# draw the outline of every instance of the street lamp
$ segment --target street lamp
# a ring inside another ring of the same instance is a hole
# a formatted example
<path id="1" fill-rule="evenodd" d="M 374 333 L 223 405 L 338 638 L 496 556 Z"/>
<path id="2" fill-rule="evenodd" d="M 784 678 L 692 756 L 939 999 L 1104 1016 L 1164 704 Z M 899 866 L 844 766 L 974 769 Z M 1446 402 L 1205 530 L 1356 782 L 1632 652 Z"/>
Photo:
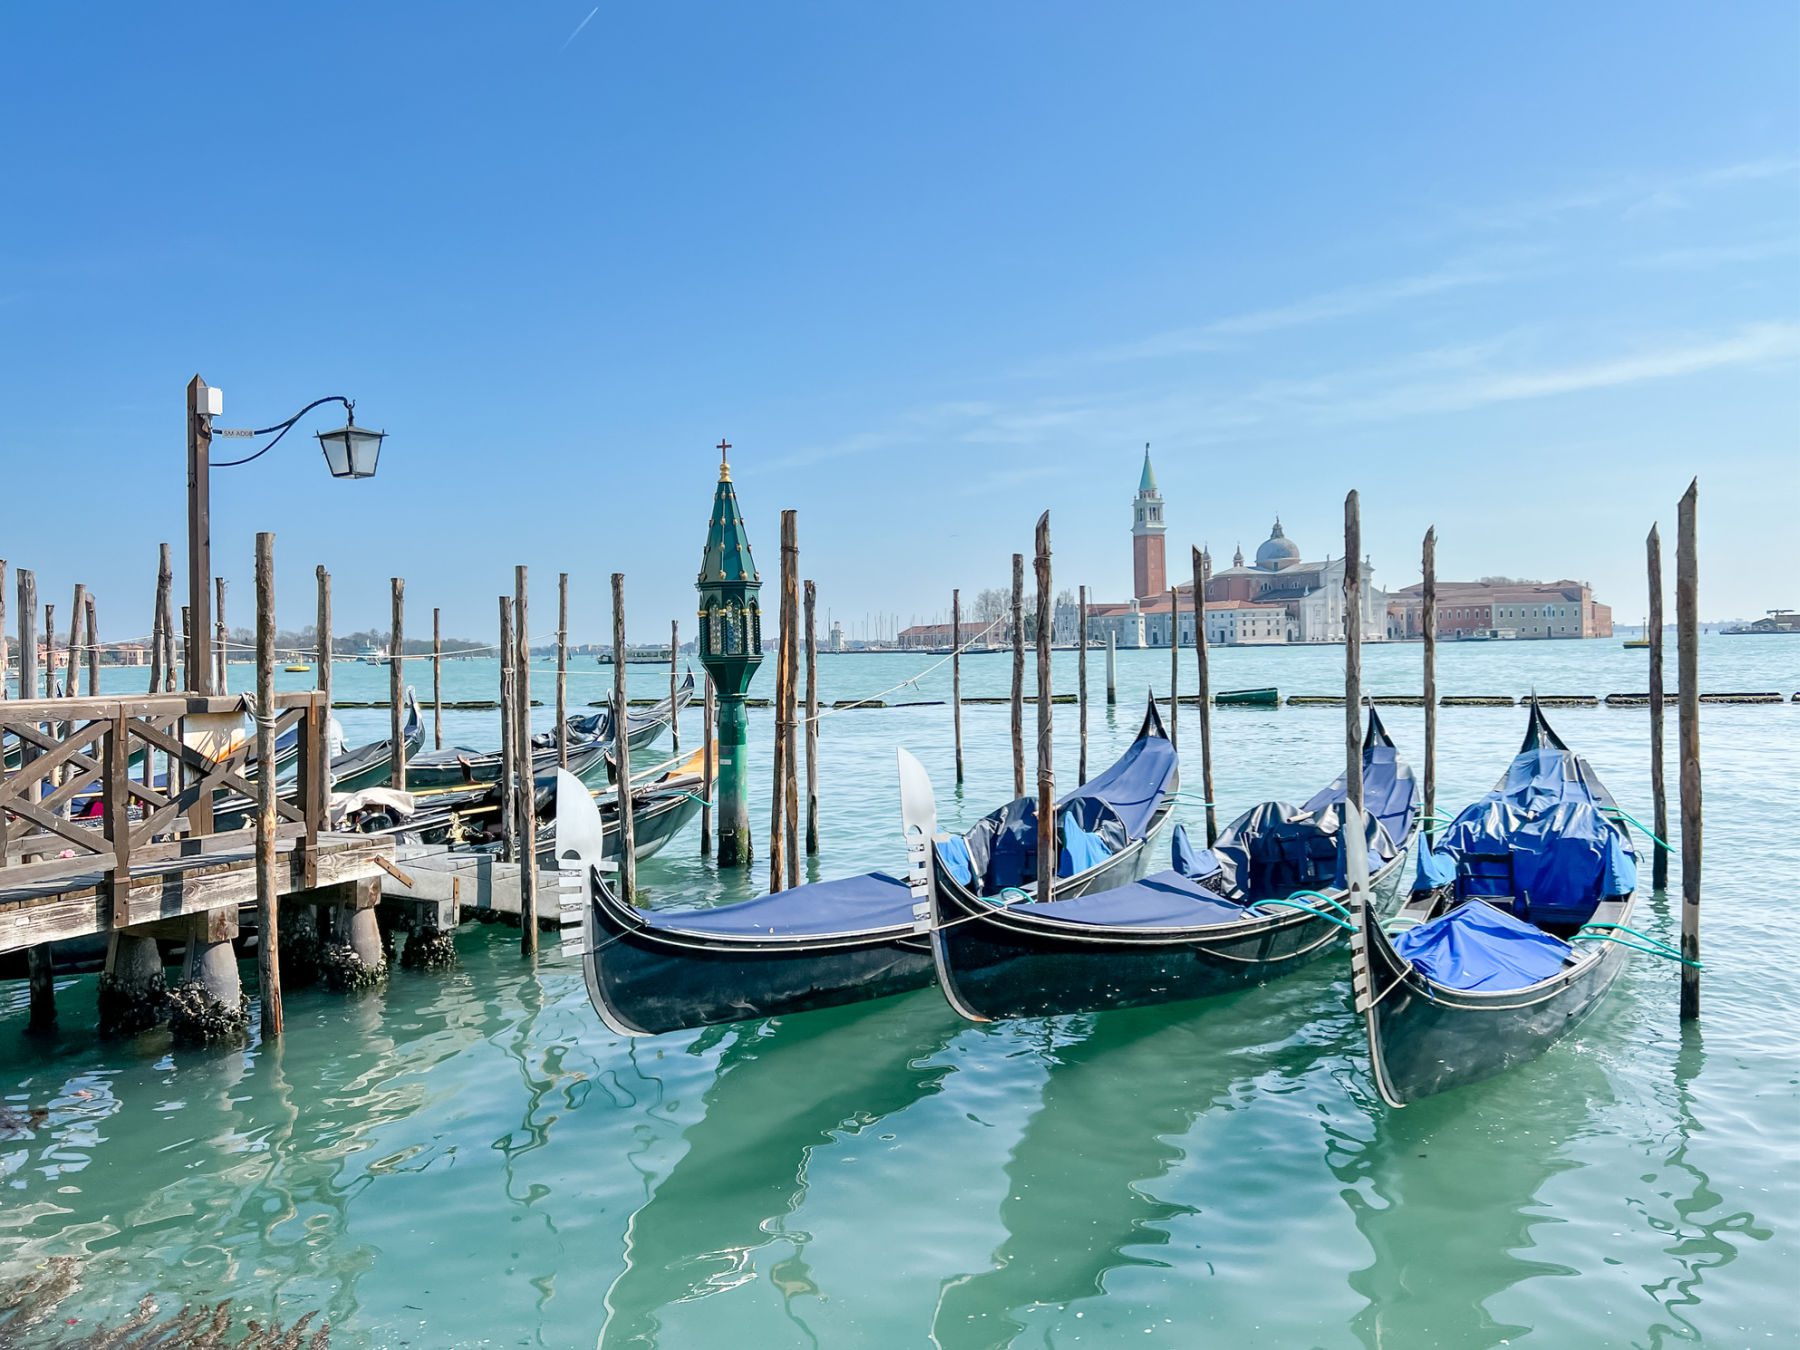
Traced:
<path id="1" fill-rule="evenodd" d="M 189 603 L 186 642 L 187 679 L 194 692 L 210 696 L 214 691 L 211 661 L 206 659 L 207 638 L 211 625 L 210 598 L 210 468 L 244 465 L 267 454 L 306 414 L 325 403 L 343 403 L 347 424 L 336 431 L 315 433 L 333 478 L 366 478 L 374 475 L 385 433 L 355 426 L 353 402 L 339 395 L 314 400 L 285 421 L 263 429 L 214 429 L 212 419 L 222 413 L 222 393 L 195 375 L 188 388 L 188 527 Z M 209 458 L 213 438 L 253 438 L 272 435 L 273 439 L 245 457 L 215 463 Z"/>

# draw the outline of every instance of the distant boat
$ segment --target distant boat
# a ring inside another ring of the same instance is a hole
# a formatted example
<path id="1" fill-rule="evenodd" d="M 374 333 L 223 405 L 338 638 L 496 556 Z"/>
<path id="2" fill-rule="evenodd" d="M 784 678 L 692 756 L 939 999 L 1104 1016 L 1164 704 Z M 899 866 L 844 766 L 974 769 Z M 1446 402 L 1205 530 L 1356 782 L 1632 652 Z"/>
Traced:
<path id="1" fill-rule="evenodd" d="M 1625 650 L 1648 649 L 1651 645 L 1649 635 L 1648 622 L 1646 617 L 1642 626 L 1642 637 L 1624 640 L 1621 645 Z"/>
<path id="2" fill-rule="evenodd" d="M 293 663 L 284 667 L 285 671 L 292 673 L 305 673 L 310 672 L 311 668 L 309 665 L 302 663 Z"/>
<path id="3" fill-rule="evenodd" d="M 1216 706 L 1238 706 L 1275 707 L 1279 705 L 1279 689 L 1272 687 L 1219 692 L 1214 698 Z"/>

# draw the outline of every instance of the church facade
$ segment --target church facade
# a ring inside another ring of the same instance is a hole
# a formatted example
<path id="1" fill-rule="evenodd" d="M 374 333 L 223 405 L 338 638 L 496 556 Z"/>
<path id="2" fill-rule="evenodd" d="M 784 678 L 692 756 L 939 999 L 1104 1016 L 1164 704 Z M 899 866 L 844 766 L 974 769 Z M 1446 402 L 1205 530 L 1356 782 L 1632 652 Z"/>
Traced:
<path id="1" fill-rule="evenodd" d="M 1388 597 L 1373 585 L 1373 563 L 1363 560 L 1358 613 L 1346 616 L 1343 592 L 1345 560 L 1326 555 L 1322 561 L 1308 562 L 1277 521 L 1249 564 L 1239 548 L 1229 568 L 1213 570 L 1209 551 L 1202 553 L 1208 643 L 1215 645 L 1265 645 L 1285 643 L 1343 643 L 1348 622 L 1355 622 L 1364 641 L 1385 641 L 1390 634 Z M 1163 505 L 1147 447 L 1138 490 L 1133 502 L 1133 599 L 1090 607 L 1089 637 L 1103 643 L 1110 633 L 1118 647 L 1167 647 L 1172 642 L 1186 646 L 1194 643 L 1194 610 L 1191 580 L 1178 585 L 1179 619 L 1175 616 L 1166 573 Z"/>

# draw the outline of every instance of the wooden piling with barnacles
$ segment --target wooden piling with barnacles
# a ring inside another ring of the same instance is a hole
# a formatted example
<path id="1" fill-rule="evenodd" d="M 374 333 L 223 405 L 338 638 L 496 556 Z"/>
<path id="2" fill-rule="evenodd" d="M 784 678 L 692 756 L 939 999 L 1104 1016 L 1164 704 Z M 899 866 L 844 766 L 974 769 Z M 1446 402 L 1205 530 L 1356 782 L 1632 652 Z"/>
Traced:
<path id="1" fill-rule="evenodd" d="M 403 733 L 404 711 L 404 578 L 391 578 L 390 705 L 390 731 L 392 755 L 391 782 L 396 791 L 407 791 L 406 750 Z"/>
<path id="2" fill-rule="evenodd" d="M 1700 1012 L 1699 968 L 1702 849 L 1702 787 L 1699 706 L 1697 568 L 1697 482 L 1695 478 L 1680 501 L 1678 514 L 1676 603 L 1677 625 L 1682 893 L 1680 952 L 1684 960 L 1681 972 L 1680 1019 L 1697 1020 Z"/>
<path id="3" fill-rule="evenodd" d="M 499 599 L 499 654 L 500 658 L 499 703 L 501 754 L 501 823 L 504 857 L 516 863 L 520 859 L 515 800 L 517 791 L 514 686 L 516 651 L 513 639 L 512 597 L 503 595 Z"/>
<path id="4" fill-rule="evenodd" d="M 1648 612 L 1647 621 L 1650 730 L 1649 745 L 1653 816 L 1653 827 L 1659 840 L 1668 840 L 1668 815 L 1664 763 L 1664 725 L 1665 719 L 1662 561 L 1659 528 L 1653 524 L 1647 539 Z M 1659 845 L 1653 851 L 1652 884 L 1655 891 L 1667 891 L 1669 865 L 1667 851 Z"/>
<path id="5" fill-rule="evenodd" d="M 672 618 L 670 628 L 669 674 L 670 730 L 672 751 L 678 752 L 680 748 L 679 727 L 679 717 L 677 705 L 679 638 L 679 621 Z"/>
<path id="6" fill-rule="evenodd" d="M 816 589 L 813 580 L 805 580 L 804 585 L 804 607 L 806 688 L 805 701 L 805 753 L 807 788 L 806 797 L 806 854 L 816 856 L 819 851 L 818 731 L 817 653 L 816 632 Z"/>
<path id="7" fill-rule="evenodd" d="M 1171 614 L 1169 636 L 1171 682 L 1169 703 L 1170 709 L 1167 729 L 1171 745 L 1178 746 L 1178 717 L 1179 699 L 1178 686 L 1179 664 L 1179 628 L 1180 608 L 1178 587 L 1170 586 L 1169 591 Z"/>
<path id="8" fill-rule="evenodd" d="M 715 707 L 715 693 L 711 675 L 707 673 L 705 677 L 703 701 L 702 784 L 702 806 L 700 822 L 700 853 L 703 858 L 712 856 L 712 831 L 713 801 L 716 772 L 717 739 L 714 733 Z"/>
<path id="9" fill-rule="evenodd" d="M 1345 647 L 1345 704 L 1346 798 L 1360 811 L 1363 804 L 1360 597 L 1360 567 L 1361 551 L 1359 495 L 1353 490 L 1346 495 L 1344 510 L 1345 551 L 1343 588 Z"/>
<path id="10" fill-rule="evenodd" d="M 1088 587 L 1081 585 L 1078 592 L 1077 676 L 1078 690 L 1078 784 L 1086 782 L 1088 757 L 1088 689 L 1087 666 L 1088 640 Z"/>
<path id="11" fill-rule="evenodd" d="M 433 607 L 432 667 L 433 717 L 433 731 L 434 749 L 441 749 L 443 744 L 442 709 L 442 665 L 441 608 Z"/>
<path id="12" fill-rule="evenodd" d="M 1023 630 L 1023 555 L 1015 552 L 1012 556 L 1012 575 L 1011 616 L 1013 661 L 1012 670 L 1010 724 L 1013 765 L 1014 799 L 1023 798 L 1025 789 L 1022 715 L 1024 655 Z"/>
<path id="13" fill-rule="evenodd" d="M 279 899 L 276 852 L 278 775 L 275 771 L 275 653 L 276 629 L 274 586 L 273 533 L 258 532 L 255 543 L 256 641 L 256 707 L 255 730 L 257 755 L 255 853 L 257 911 L 259 925 L 258 958 L 262 1037 L 266 1041 L 282 1035 L 283 1011 L 279 955 Z"/>
<path id="14" fill-rule="evenodd" d="M 515 792 L 520 872 L 521 954 L 534 957 L 538 950 L 537 900 L 538 887 L 534 757 L 531 736 L 530 651 L 528 604 L 528 568 L 524 565 L 516 565 L 514 611 L 517 672 L 514 691 L 515 737 L 515 768 L 519 779 Z M 626 767 L 622 796 L 629 796 L 629 773 Z"/>
<path id="15" fill-rule="evenodd" d="M 1205 803 L 1206 837 L 1209 848 L 1217 839 L 1217 816 L 1215 803 L 1210 715 L 1211 703 L 1209 657 L 1209 644 L 1205 624 L 1205 562 L 1199 548 L 1193 548 L 1192 559 L 1197 675 L 1197 688 L 1202 770 L 1202 789 Z"/>
<path id="16" fill-rule="evenodd" d="M 952 709 L 955 773 L 955 781 L 959 788 L 964 782 L 964 758 L 962 728 L 962 710 L 960 668 L 960 657 L 962 645 L 960 619 L 960 589 L 953 589 L 951 614 L 952 638 L 951 666 L 952 670 Z"/>
<path id="17" fill-rule="evenodd" d="M 1051 660 L 1053 602 L 1049 512 L 1042 513 L 1036 525 L 1034 566 L 1037 594 L 1036 652 L 1037 672 L 1037 859 L 1038 900 L 1043 904 L 1053 900 L 1057 863 L 1057 841 L 1053 747 L 1053 698 Z"/>
<path id="18" fill-rule="evenodd" d="M 1425 534 L 1422 547 L 1422 569 L 1423 573 L 1421 623 L 1423 658 L 1424 744 L 1423 781 L 1424 828 L 1428 842 L 1435 833 L 1436 749 L 1437 719 L 1436 670 L 1436 610 L 1435 527 L 1430 527 Z"/>
<path id="19" fill-rule="evenodd" d="M 626 682 L 626 627 L 624 603 L 624 573 L 612 573 L 611 580 L 614 667 L 615 749 L 620 763 L 617 786 L 620 847 L 618 874 L 620 895 L 627 905 L 634 902 L 636 891 L 634 809 L 631 788 L 628 747 L 624 715 L 627 705 Z"/>

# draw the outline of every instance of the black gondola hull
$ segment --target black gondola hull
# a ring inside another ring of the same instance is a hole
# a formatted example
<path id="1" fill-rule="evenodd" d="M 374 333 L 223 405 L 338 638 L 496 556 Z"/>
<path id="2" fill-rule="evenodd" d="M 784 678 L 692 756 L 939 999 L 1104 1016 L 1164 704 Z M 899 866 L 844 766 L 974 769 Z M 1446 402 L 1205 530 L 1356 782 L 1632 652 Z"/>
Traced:
<path id="1" fill-rule="evenodd" d="M 933 940 L 940 982 L 951 1004 L 965 1017 L 981 1021 L 1138 1007 L 1208 997 L 1255 985 L 1290 972 L 1343 946 L 1344 928 L 1298 911 L 1275 914 L 1253 925 L 1179 930 L 1128 929 L 1043 920 L 1031 914 L 1029 906 L 1003 910 L 971 898 L 953 883 L 940 882 L 936 888 Z M 1370 880 L 1379 903 L 1390 899 L 1400 880 L 1403 854 Z"/>
<path id="2" fill-rule="evenodd" d="M 1539 1056 L 1576 1027 L 1603 999 L 1627 958 L 1628 948 L 1608 942 L 1597 958 L 1574 967 L 1554 979 L 1522 990 L 1491 993 L 1460 991 L 1430 982 L 1397 954 L 1373 914 L 1364 915 L 1356 983 L 1357 1006 L 1366 1021 L 1373 1074 L 1382 1097 L 1392 1106 L 1403 1106 L 1428 1096 L 1491 1078 Z M 1629 924 L 1632 905 L 1628 900 L 1615 922 Z"/>
<path id="3" fill-rule="evenodd" d="M 633 920 L 596 884 L 591 908 L 593 953 L 584 963 L 592 1001 L 608 1026 L 624 1035 L 648 1035 L 746 1019 L 770 1017 L 863 1001 L 923 988 L 933 980 L 932 956 L 925 937 L 908 932 L 887 934 L 861 942 L 826 947 L 801 944 L 689 944 Z"/>

